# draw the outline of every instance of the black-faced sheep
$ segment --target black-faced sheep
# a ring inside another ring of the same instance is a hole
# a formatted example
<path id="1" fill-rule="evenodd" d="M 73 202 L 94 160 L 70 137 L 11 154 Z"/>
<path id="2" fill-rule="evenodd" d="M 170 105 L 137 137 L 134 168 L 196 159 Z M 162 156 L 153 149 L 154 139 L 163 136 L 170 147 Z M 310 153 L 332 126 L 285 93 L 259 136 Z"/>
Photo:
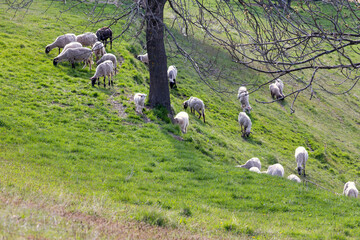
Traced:
<path id="1" fill-rule="evenodd" d="M 117 59 L 115 55 L 110 53 L 107 53 L 103 55 L 96 63 L 98 65 L 107 60 L 111 60 L 113 62 L 114 68 L 114 72 L 116 75 L 117 69 Z"/>
<path id="2" fill-rule="evenodd" d="M 298 147 L 295 151 L 295 157 L 297 164 L 297 170 L 299 175 L 301 176 L 303 171 L 304 178 L 305 177 L 306 177 L 305 171 L 305 167 L 308 157 L 308 153 L 304 147 Z"/>
<path id="3" fill-rule="evenodd" d="M 238 121 L 240 125 L 242 134 L 242 137 L 248 137 L 250 136 L 252 123 L 250 118 L 249 118 L 245 112 L 240 112 L 238 117 Z"/>
<path id="4" fill-rule="evenodd" d="M 100 40 L 105 46 L 106 47 L 108 37 L 110 40 L 110 49 L 112 49 L 112 37 L 113 33 L 111 29 L 108 27 L 102 27 L 96 31 L 96 35 L 99 42 Z"/>
<path id="5" fill-rule="evenodd" d="M 301 179 L 297 176 L 294 174 L 292 174 L 290 175 L 286 178 L 292 181 L 294 181 L 300 183 L 301 181 Z"/>
<path id="6" fill-rule="evenodd" d="M 237 97 L 239 100 L 242 106 L 243 111 L 246 112 L 250 113 L 250 112 L 252 109 L 249 103 L 249 95 L 247 90 L 246 87 L 242 86 L 241 86 L 238 91 L 238 93 Z"/>
<path id="7" fill-rule="evenodd" d="M 282 95 L 280 90 L 278 86 L 274 83 L 271 83 L 269 87 L 272 98 L 275 98 L 276 100 L 281 99 L 283 99 L 283 95 Z"/>
<path id="8" fill-rule="evenodd" d="M 177 125 L 178 123 L 180 127 L 183 134 L 184 132 L 184 135 L 187 131 L 187 128 L 189 124 L 189 117 L 187 113 L 185 112 L 180 112 L 175 116 L 174 121 Z"/>
<path id="9" fill-rule="evenodd" d="M 88 64 L 90 68 L 91 71 L 91 65 L 93 64 L 92 59 L 92 50 L 84 47 L 79 47 L 81 48 L 70 48 L 58 55 L 53 61 L 54 66 L 56 66 L 59 62 L 68 61 L 72 64 L 72 68 L 75 68 L 75 62 L 81 62 L 81 61 L 85 62 L 84 69 Z"/>
<path id="10" fill-rule="evenodd" d="M 150 63 L 149 62 L 148 55 L 147 53 L 143 55 L 138 55 L 137 58 L 139 60 L 146 64 Z"/>
<path id="11" fill-rule="evenodd" d="M 177 68 L 173 65 L 169 66 L 169 67 L 167 71 L 167 75 L 169 80 L 170 86 L 171 88 L 176 87 L 177 87 L 176 84 Z"/>
<path id="12" fill-rule="evenodd" d="M 98 40 L 97 41 L 97 37 L 94 33 L 88 32 L 87 33 L 81 34 L 77 36 L 76 37 L 76 41 L 80 43 L 85 47 L 86 46 L 92 47 Z"/>
<path id="13" fill-rule="evenodd" d="M 144 103 L 147 95 L 142 93 L 136 93 L 134 96 L 134 100 L 136 107 L 136 112 L 141 113 L 144 107 Z"/>
<path id="14" fill-rule="evenodd" d="M 106 77 L 108 77 L 109 87 L 111 83 L 111 85 L 113 85 L 112 76 L 113 68 L 113 63 L 111 60 L 107 60 L 97 66 L 96 71 L 93 77 L 90 78 L 92 82 L 92 86 L 94 86 L 96 82 L 97 81 L 98 81 L 98 85 L 100 85 L 99 79 L 100 77 L 104 77 L 104 87 L 106 87 L 106 81 L 105 83 Z"/>
<path id="15" fill-rule="evenodd" d="M 190 97 L 189 100 L 185 101 L 183 104 L 185 110 L 188 108 L 186 107 L 190 107 L 190 111 L 195 114 L 195 109 L 199 114 L 199 120 L 203 115 L 203 120 L 205 124 L 205 106 L 202 100 L 198 98 L 194 97 Z"/>
<path id="16" fill-rule="evenodd" d="M 278 163 L 277 164 L 271 165 L 269 166 L 267 171 L 265 173 L 270 175 L 283 177 L 284 175 L 284 169 L 282 165 Z"/>
<path id="17" fill-rule="evenodd" d="M 346 196 L 351 197 L 357 198 L 358 196 L 358 189 L 356 187 L 354 182 L 348 181 L 350 182 L 347 182 L 344 186 L 343 194 Z"/>
<path id="18" fill-rule="evenodd" d="M 76 40 L 76 36 L 73 34 L 64 34 L 66 35 L 62 35 L 56 38 L 56 40 L 52 43 L 48 45 L 47 44 L 45 51 L 47 55 L 53 48 L 59 47 L 59 55 L 60 53 L 60 49 L 65 47 L 68 43 L 77 41 Z"/>
<path id="19" fill-rule="evenodd" d="M 96 60 L 94 61 L 98 61 L 102 56 L 106 54 L 105 48 L 103 43 L 98 41 L 93 45 L 92 50 L 94 52 Z"/>

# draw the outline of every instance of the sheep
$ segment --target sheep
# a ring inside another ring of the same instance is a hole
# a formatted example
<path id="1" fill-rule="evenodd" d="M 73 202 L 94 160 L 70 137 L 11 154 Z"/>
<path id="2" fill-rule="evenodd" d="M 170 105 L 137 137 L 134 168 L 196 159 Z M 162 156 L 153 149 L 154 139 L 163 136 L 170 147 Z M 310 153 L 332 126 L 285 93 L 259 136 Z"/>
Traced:
<path id="1" fill-rule="evenodd" d="M 73 34 L 67 34 L 59 36 L 58 36 L 54 42 L 46 46 L 45 53 L 47 54 L 54 48 L 58 47 L 59 49 L 59 55 L 60 53 L 60 49 L 65 47 L 68 43 L 77 41 L 76 40 L 76 36 Z"/>
<path id="2" fill-rule="evenodd" d="M 275 83 L 276 85 L 279 89 L 280 93 L 282 97 L 283 98 L 284 98 L 283 89 L 284 89 L 284 85 L 281 79 L 280 80 L 279 78 L 275 80 Z"/>
<path id="3" fill-rule="evenodd" d="M 143 55 L 138 55 L 137 58 L 139 60 L 146 64 L 150 63 L 149 62 L 148 55 L 147 53 Z"/>
<path id="4" fill-rule="evenodd" d="M 270 175 L 283 177 L 284 175 L 284 169 L 282 165 L 278 163 L 277 164 L 271 165 L 269 166 L 267 171 L 265 173 Z"/>
<path id="5" fill-rule="evenodd" d="M 79 62 L 83 61 L 85 62 L 84 69 L 88 64 L 90 68 L 91 71 L 91 67 L 93 63 L 92 60 L 92 50 L 84 47 L 79 47 L 81 48 L 70 48 L 60 54 L 55 58 L 53 59 L 53 63 L 55 67 L 59 62 L 68 61 L 72 64 L 72 68 L 75 68 L 75 62 Z"/>
<path id="6" fill-rule="evenodd" d="M 194 115 L 195 113 L 195 109 L 199 114 L 199 120 L 203 115 L 203 120 L 205 124 L 205 106 L 202 100 L 198 98 L 194 97 L 190 97 L 189 100 L 185 101 L 183 104 L 185 110 L 188 108 L 186 107 L 190 107 L 190 110 L 192 114 L 194 110 Z"/>
<path id="7" fill-rule="evenodd" d="M 253 158 L 252 158 L 249 160 L 243 165 L 239 165 L 236 167 L 239 167 L 249 169 L 253 167 L 257 167 L 260 171 L 261 169 L 261 163 L 259 159 L 255 157 Z"/>
<path id="8" fill-rule="evenodd" d="M 277 87 L 276 83 L 271 83 L 269 87 L 272 98 L 275 98 L 276 100 L 281 99 L 283 99 L 283 95 L 282 95 L 280 90 L 278 86 Z"/>
<path id="9" fill-rule="evenodd" d="M 292 181 L 294 181 L 300 183 L 301 181 L 301 179 L 297 176 L 294 174 L 292 174 L 290 175 L 286 178 Z"/>
<path id="10" fill-rule="evenodd" d="M 238 95 L 237 97 L 242 105 L 242 108 L 244 112 L 248 112 L 250 115 L 250 112 L 252 109 L 249 103 L 249 95 L 247 90 L 246 87 L 242 86 L 241 86 L 238 91 Z"/>
<path id="11" fill-rule="evenodd" d="M 177 87 L 176 84 L 177 68 L 173 65 L 169 66 L 169 67 L 167 71 L 167 75 L 169 80 L 170 86 L 171 88 L 176 87 Z"/>
<path id="12" fill-rule="evenodd" d="M 145 9 L 147 6 L 147 0 L 133 0 L 135 4 L 136 4 L 142 8 Z"/>
<path id="13" fill-rule="evenodd" d="M 252 167 L 248 170 L 250 171 L 258 173 L 261 173 L 259 169 L 260 168 L 254 167 Z"/>
<path id="14" fill-rule="evenodd" d="M 301 175 L 302 171 L 305 178 L 306 177 L 305 170 L 306 160 L 307 162 L 308 157 L 308 153 L 304 147 L 298 147 L 295 151 L 295 157 L 297 164 L 297 169 L 298 173 L 301 177 L 302 173 Z"/>
<path id="15" fill-rule="evenodd" d="M 81 34 L 77 36 L 76 37 L 76 41 L 80 43 L 85 47 L 85 46 L 89 46 L 91 47 L 98 41 L 97 37 L 94 33 L 88 32 L 87 33 Z"/>
<path id="16" fill-rule="evenodd" d="M 64 47 L 62 52 L 65 52 L 67 49 L 72 48 L 77 48 L 82 47 L 82 44 L 77 42 L 73 42 L 66 44 L 65 47 Z"/>
<path id="17" fill-rule="evenodd" d="M 114 68 L 114 72 L 116 75 L 117 69 L 117 59 L 115 55 L 110 53 L 107 53 L 103 55 L 96 63 L 98 65 L 107 60 L 111 60 L 113 63 Z"/>
<path id="18" fill-rule="evenodd" d="M 252 123 L 250 118 L 249 118 L 245 112 L 240 112 L 238 116 L 238 121 L 240 125 L 242 134 L 242 137 L 248 137 L 250 136 Z"/>
<path id="19" fill-rule="evenodd" d="M 189 117 L 187 113 L 182 111 L 183 112 L 180 112 L 175 116 L 174 121 L 176 124 L 179 124 L 182 132 L 183 133 L 185 134 L 187 132 L 187 128 L 189 124 Z"/>
<path id="20" fill-rule="evenodd" d="M 109 84 L 110 87 L 110 82 L 112 86 L 113 84 L 112 77 L 113 67 L 113 63 L 111 60 L 107 60 L 97 66 L 96 71 L 93 77 L 89 78 L 92 82 L 92 86 L 94 86 L 96 82 L 97 81 L 98 81 L 98 85 L 100 85 L 99 78 L 100 77 L 104 77 L 104 87 L 106 87 L 106 82 L 105 84 L 106 76 L 108 76 L 108 80 Z"/>
<path id="21" fill-rule="evenodd" d="M 106 51 L 103 43 L 98 41 L 93 45 L 92 50 L 94 52 L 96 59 L 95 61 L 98 61 L 100 57 L 101 58 L 105 53 L 106 55 Z"/>
<path id="22" fill-rule="evenodd" d="M 108 27 L 103 27 L 99 29 L 96 31 L 96 35 L 99 42 L 100 41 L 105 44 L 105 48 L 106 46 L 108 37 L 109 39 L 110 37 L 110 49 L 112 49 L 112 37 L 113 33 L 111 29 Z"/>
<path id="23" fill-rule="evenodd" d="M 343 194 L 346 196 L 351 197 L 357 198 L 358 196 L 358 189 L 356 187 L 354 182 L 348 181 L 350 182 L 347 182 L 344 186 Z"/>
<path id="24" fill-rule="evenodd" d="M 136 107 L 136 112 L 141 113 L 144 107 L 144 102 L 147 95 L 142 93 L 136 93 L 134 96 L 134 100 Z"/>

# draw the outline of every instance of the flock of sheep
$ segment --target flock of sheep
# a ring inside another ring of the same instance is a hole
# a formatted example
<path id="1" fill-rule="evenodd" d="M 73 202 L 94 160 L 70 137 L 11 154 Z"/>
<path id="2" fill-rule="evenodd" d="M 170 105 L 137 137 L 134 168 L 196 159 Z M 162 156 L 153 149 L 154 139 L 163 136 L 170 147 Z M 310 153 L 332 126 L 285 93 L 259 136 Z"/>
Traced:
<path id="1" fill-rule="evenodd" d="M 106 77 L 108 77 L 109 85 L 113 85 L 112 77 L 116 74 L 117 64 L 116 56 L 110 53 L 106 53 L 106 47 L 107 39 L 110 38 L 110 45 L 112 49 L 112 30 L 106 26 L 97 30 L 96 34 L 88 32 L 77 36 L 73 34 L 67 34 L 60 36 L 52 43 L 46 46 L 45 52 L 48 53 L 53 49 L 57 47 L 59 48 L 59 55 L 52 61 L 55 66 L 60 62 L 69 61 L 75 69 L 75 62 L 85 62 L 84 69 L 88 64 L 90 69 L 93 63 L 93 54 L 95 54 L 97 67 L 94 76 L 90 77 L 93 87 L 97 80 L 100 85 L 99 78 L 104 76 L 104 87 L 106 87 Z M 240 86 L 237 97 L 241 104 L 243 111 L 238 114 L 238 121 L 242 133 L 242 137 L 249 137 L 251 132 L 252 122 L 248 115 L 252 109 L 249 103 L 249 94 L 245 86 Z M 282 165 L 278 163 L 268 167 L 267 171 L 261 171 L 261 161 L 257 158 L 252 158 L 243 165 L 236 166 L 249 169 L 250 171 L 283 177 L 284 175 L 284 169 Z M 203 101 L 196 97 L 191 97 L 183 103 L 185 111 L 189 106 L 191 113 L 199 112 L 199 120 L 202 116 L 205 124 L 205 106 Z M 298 147 L 295 152 L 295 157 L 297 164 L 298 175 L 306 177 L 305 171 L 305 167 L 308 157 L 308 153 L 304 147 Z M 275 82 L 269 85 L 270 93 L 273 98 L 280 100 L 284 98 L 283 90 L 285 86 L 280 79 L 276 79 Z M 174 118 L 175 124 L 179 124 L 181 131 L 185 134 L 189 125 L 189 115 L 184 111 L 180 111 Z M 141 113 L 144 107 L 145 100 L 147 95 L 143 93 L 136 93 L 134 96 L 134 102 L 136 106 L 136 112 Z M 354 182 L 347 182 L 344 187 L 343 194 L 349 196 L 357 198 L 358 192 Z M 171 88 L 177 87 L 176 84 L 177 68 L 173 65 L 168 68 L 167 74 Z M 145 64 L 149 64 L 148 53 L 136 57 Z M 291 174 L 286 178 L 293 181 L 302 182 L 298 176 Z M 91 49 L 85 47 L 90 45 Z M 60 48 L 64 48 L 61 53 Z"/>

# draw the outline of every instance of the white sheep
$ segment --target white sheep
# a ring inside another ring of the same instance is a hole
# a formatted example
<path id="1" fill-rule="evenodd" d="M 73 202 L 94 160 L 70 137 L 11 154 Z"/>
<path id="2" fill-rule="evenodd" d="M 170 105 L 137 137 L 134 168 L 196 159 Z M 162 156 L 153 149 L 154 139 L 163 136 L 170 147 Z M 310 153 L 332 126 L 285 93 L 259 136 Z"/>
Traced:
<path id="1" fill-rule="evenodd" d="M 261 173 L 260 169 L 256 167 L 252 167 L 248 170 L 250 171 L 258 173 Z"/>
<path id="2" fill-rule="evenodd" d="M 60 49 L 65 47 L 68 43 L 77 41 L 76 40 L 76 36 L 73 34 L 67 34 L 59 36 L 58 36 L 54 42 L 48 45 L 47 44 L 45 51 L 47 55 L 53 48 L 59 47 L 59 55 L 60 53 Z"/>
<path id="3" fill-rule="evenodd" d="M 96 60 L 94 61 L 98 61 L 105 53 L 106 55 L 106 51 L 103 43 L 98 41 L 93 45 L 92 50 L 94 52 Z"/>
<path id="4" fill-rule="evenodd" d="M 170 86 L 172 88 L 176 86 L 177 88 L 176 84 L 177 68 L 173 65 L 169 66 L 169 67 L 167 71 L 167 75 L 169 80 Z"/>
<path id="5" fill-rule="evenodd" d="M 82 47 L 82 44 L 78 42 L 71 42 L 67 44 L 66 43 L 65 47 L 64 47 L 62 52 L 65 52 L 67 49 L 72 48 L 77 48 Z"/>
<path id="6" fill-rule="evenodd" d="M 283 177 L 284 175 L 284 169 L 282 165 L 278 163 L 277 163 L 273 165 L 270 165 L 268 168 L 268 169 L 265 173 L 270 175 Z"/>
<path id="7" fill-rule="evenodd" d="M 185 134 L 187 132 L 187 128 L 189 124 L 189 117 L 187 113 L 182 111 L 183 112 L 180 112 L 175 116 L 174 121 L 175 123 L 180 125 L 181 131 Z"/>
<path id="8" fill-rule="evenodd" d="M 351 197 L 357 198 L 358 196 L 358 189 L 356 187 L 354 182 L 348 181 L 350 182 L 347 182 L 344 186 L 343 194 L 346 196 Z"/>
<path id="9" fill-rule="evenodd" d="M 114 68 L 114 72 L 116 75 L 117 69 L 117 59 L 115 55 L 110 53 L 107 53 L 103 55 L 96 63 L 98 65 L 107 60 L 111 60 L 113 63 Z"/>
<path id="10" fill-rule="evenodd" d="M 237 97 L 239 100 L 242 106 L 243 111 L 246 112 L 250 113 L 250 112 L 252 109 L 249 103 L 249 95 L 247 90 L 246 87 L 242 86 L 241 86 L 238 91 L 238 93 Z"/>
<path id="11" fill-rule="evenodd" d="M 81 48 L 72 48 L 68 49 L 57 56 L 53 61 L 54 66 L 56 66 L 59 62 L 68 61 L 72 64 L 72 68 L 75 68 L 75 62 L 81 62 L 81 61 L 85 62 L 84 69 L 88 64 L 90 68 L 91 71 L 91 67 L 93 63 L 92 60 L 92 50 L 84 47 L 79 47 Z"/>
<path id="12" fill-rule="evenodd" d="M 143 55 L 138 55 L 137 58 L 139 60 L 146 64 L 150 63 L 149 62 L 148 55 L 147 53 Z"/>
<path id="13" fill-rule="evenodd" d="M 96 34 L 90 32 L 86 32 L 88 33 L 81 34 L 77 36 L 76 37 L 76 41 L 80 43 L 84 46 L 88 46 L 92 47 L 98 40 Z"/>
<path id="14" fill-rule="evenodd" d="M 301 177 L 302 173 L 301 175 L 302 171 L 305 178 L 306 176 L 305 171 L 305 167 L 308 157 L 308 153 L 304 147 L 298 147 L 295 151 L 295 157 L 297 164 L 297 169 L 298 173 Z"/>
<path id="15" fill-rule="evenodd" d="M 275 83 L 276 85 L 279 89 L 280 93 L 282 96 L 283 98 L 284 96 L 283 92 L 284 86 L 284 85 L 281 79 L 280 80 L 279 78 L 275 80 Z"/>
<path id="16" fill-rule="evenodd" d="M 242 134 L 242 137 L 249 137 L 249 136 L 251 132 L 251 128 L 252 124 L 251 120 L 247 115 L 245 112 L 240 112 L 238 116 L 238 121 L 240 125 Z"/>
<path id="17" fill-rule="evenodd" d="M 185 110 L 188 108 L 186 107 L 190 107 L 190 111 L 195 114 L 195 109 L 199 114 L 199 120 L 203 115 L 203 120 L 205 124 L 205 106 L 202 100 L 196 97 L 190 97 L 189 100 L 185 101 L 184 101 L 183 105 Z"/>
<path id="18" fill-rule="evenodd" d="M 261 169 L 261 163 L 259 159 L 255 157 L 250 159 L 243 165 L 239 165 L 236 167 L 239 167 L 249 169 L 252 167 L 257 167 L 260 171 Z"/>
<path id="19" fill-rule="evenodd" d="M 272 98 L 274 98 L 278 100 L 278 99 L 282 99 L 283 97 L 279 88 L 275 83 L 273 83 L 269 85 L 269 87 Z"/>
<path id="20" fill-rule="evenodd" d="M 134 100 L 136 107 L 136 112 L 141 113 L 144 107 L 144 103 L 147 95 L 142 93 L 136 93 L 134 96 Z"/>
<path id="21" fill-rule="evenodd" d="M 107 60 L 97 66 L 96 71 L 93 77 L 89 78 L 92 80 L 92 86 L 94 86 L 96 82 L 97 81 L 98 81 L 98 85 L 100 85 L 99 79 L 100 77 L 104 77 L 104 87 L 106 87 L 106 81 L 105 83 L 106 77 L 108 77 L 109 87 L 111 82 L 111 85 L 113 85 L 112 76 L 113 68 L 113 63 L 111 60 Z"/>
<path id="22" fill-rule="evenodd" d="M 297 176 L 294 174 L 292 174 L 290 175 L 286 178 L 292 181 L 294 181 L 300 183 L 301 181 L 301 179 Z"/>

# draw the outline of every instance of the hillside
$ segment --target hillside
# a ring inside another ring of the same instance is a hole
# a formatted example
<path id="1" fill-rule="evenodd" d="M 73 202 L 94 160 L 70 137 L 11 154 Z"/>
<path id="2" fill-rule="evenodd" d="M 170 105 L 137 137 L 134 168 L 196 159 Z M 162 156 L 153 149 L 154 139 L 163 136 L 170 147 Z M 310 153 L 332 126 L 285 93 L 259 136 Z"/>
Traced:
<path id="1" fill-rule="evenodd" d="M 237 121 L 241 107 L 236 97 L 237 88 L 244 83 L 253 84 L 267 81 L 266 77 L 233 64 L 223 53 L 201 39 L 188 40 L 177 34 L 183 46 L 202 45 L 201 51 L 220 56 L 219 69 L 226 65 L 231 71 L 232 81 L 220 82 L 230 93 L 216 93 L 200 80 L 189 63 L 178 57 L 169 57 L 168 65 L 176 64 L 178 71 L 178 88 L 171 91 L 172 106 L 176 112 L 182 111 L 182 102 L 194 95 L 204 100 L 206 107 L 206 124 L 189 113 L 190 125 L 187 134 L 182 134 L 179 127 L 172 124 L 163 109 L 145 109 L 142 115 L 136 114 L 132 96 L 137 92 L 147 93 L 149 88 L 147 67 L 136 59 L 135 55 L 142 52 L 141 46 L 127 34 L 116 40 L 108 51 L 124 59 L 113 88 L 91 87 L 89 78 L 95 73 L 79 64 L 73 70 L 68 62 L 54 67 L 51 60 L 57 55 L 57 48 L 45 55 L 45 46 L 61 34 L 72 32 L 76 34 L 96 30 L 100 25 L 92 26 L 74 10 L 62 14 L 61 20 L 57 19 L 59 9 L 64 9 L 57 1 L 47 10 L 49 1 L 42 3 L 34 3 L 25 15 L 6 11 L 6 6 L 0 4 L 0 67 L 0 223 L 0 236 L 5 238 L 64 239 L 72 238 L 137 239 L 198 239 L 357 239 L 360 234 L 360 200 L 341 197 L 344 182 L 357 180 L 360 175 L 360 107 L 360 92 L 358 87 L 348 94 L 339 96 L 329 95 L 316 88 L 316 96 L 310 102 L 308 93 L 301 94 L 295 103 L 296 113 L 290 114 L 291 97 L 280 103 L 268 105 L 258 103 L 254 100 L 271 100 L 267 86 L 250 95 L 252 130 L 251 138 L 243 139 Z M 307 171 L 309 179 L 327 191 L 312 184 L 299 184 L 280 178 L 257 174 L 234 167 L 253 157 L 260 158 L 264 171 L 269 165 L 279 162 L 284 166 L 286 177 L 295 171 L 294 153 L 297 146 L 305 146 L 309 152 Z M 303 82 L 284 79 L 286 92 L 301 86 Z M 115 33 L 123 31 L 121 22 L 112 28 Z M 324 81 L 335 76 L 322 76 Z M 218 84 L 213 77 L 210 82 Z"/>

